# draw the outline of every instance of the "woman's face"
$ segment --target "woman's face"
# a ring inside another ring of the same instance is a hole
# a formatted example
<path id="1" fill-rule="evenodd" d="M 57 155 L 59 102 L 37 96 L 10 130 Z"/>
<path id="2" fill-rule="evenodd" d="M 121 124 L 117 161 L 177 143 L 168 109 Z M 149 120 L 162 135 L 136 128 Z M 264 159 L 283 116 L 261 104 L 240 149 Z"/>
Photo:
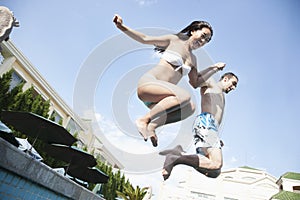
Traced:
<path id="1" fill-rule="evenodd" d="M 204 27 L 200 30 L 193 31 L 192 30 L 190 39 L 192 40 L 191 43 L 191 48 L 194 50 L 199 48 L 203 46 L 207 43 L 208 43 L 211 37 L 211 32 L 209 28 Z"/>

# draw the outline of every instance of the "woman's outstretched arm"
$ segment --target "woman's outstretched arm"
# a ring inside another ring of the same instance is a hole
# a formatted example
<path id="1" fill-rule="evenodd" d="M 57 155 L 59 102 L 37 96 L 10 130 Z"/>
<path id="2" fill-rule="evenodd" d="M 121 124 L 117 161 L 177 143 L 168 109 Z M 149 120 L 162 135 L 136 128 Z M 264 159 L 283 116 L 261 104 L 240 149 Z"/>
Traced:
<path id="1" fill-rule="evenodd" d="M 127 35 L 133 39 L 143 44 L 148 44 L 158 46 L 168 46 L 172 37 L 175 37 L 175 35 L 171 35 L 155 36 L 150 36 L 140 32 L 132 29 L 129 27 L 125 25 L 124 26 L 123 20 L 120 16 L 116 14 L 113 19 L 114 24 L 115 22 L 116 27 L 122 31 Z"/>

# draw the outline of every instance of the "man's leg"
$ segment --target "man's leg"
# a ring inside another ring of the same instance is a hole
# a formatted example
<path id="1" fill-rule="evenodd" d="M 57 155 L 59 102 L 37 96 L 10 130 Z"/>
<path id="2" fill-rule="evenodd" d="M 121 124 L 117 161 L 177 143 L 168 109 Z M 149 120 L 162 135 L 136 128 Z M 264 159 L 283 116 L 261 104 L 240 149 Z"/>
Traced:
<path id="1" fill-rule="evenodd" d="M 209 177 L 216 177 L 218 176 L 214 175 L 216 170 L 220 170 L 222 166 L 222 153 L 221 149 L 217 148 L 208 148 L 207 150 L 208 154 L 206 158 L 205 156 L 199 154 L 185 155 L 180 155 L 182 156 L 170 154 L 169 153 L 166 157 L 164 164 L 163 170 L 163 174 L 164 180 L 168 179 L 174 166 L 179 165 L 177 164 L 182 164 L 193 167 L 194 168 L 201 173 L 202 173 L 207 176 L 210 175 Z"/>
<path id="2" fill-rule="evenodd" d="M 167 154 L 164 164 L 163 171 L 163 176 L 164 180 L 168 179 L 174 166 L 179 165 L 177 164 L 182 164 L 190 166 L 195 168 L 199 167 L 199 159 L 198 155 L 195 154 L 191 155 L 182 155 L 180 156 L 171 154 Z"/>
<path id="3" fill-rule="evenodd" d="M 217 163 L 221 163 L 222 165 L 222 151 L 221 154 L 221 160 L 218 152 L 213 151 L 214 148 L 208 148 L 198 147 L 196 150 L 197 154 L 199 155 L 203 155 L 203 156 L 208 158 L 213 156 L 213 160 L 216 160 Z M 220 169 L 211 169 L 200 167 L 202 165 L 200 164 L 198 168 L 195 168 L 198 172 L 203 174 L 208 177 L 212 178 L 216 178 L 220 175 L 221 171 L 221 167 Z M 214 158 L 215 156 L 217 158 L 215 159 Z M 223 146 L 222 143 L 221 146 Z"/>
<path id="4" fill-rule="evenodd" d="M 222 150 L 219 148 L 207 148 L 206 150 L 207 154 L 206 156 L 200 155 L 199 156 L 199 167 L 201 168 L 205 168 L 211 170 L 216 170 L 221 168 L 223 164 Z"/>
<path id="5" fill-rule="evenodd" d="M 201 173 L 206 176 L 212 178 L 217 178 L 221 173 L 221 169 L 213 170 L 211 170 L 203 168 L 198 167 L 196 170 L 200 173 Z"/>

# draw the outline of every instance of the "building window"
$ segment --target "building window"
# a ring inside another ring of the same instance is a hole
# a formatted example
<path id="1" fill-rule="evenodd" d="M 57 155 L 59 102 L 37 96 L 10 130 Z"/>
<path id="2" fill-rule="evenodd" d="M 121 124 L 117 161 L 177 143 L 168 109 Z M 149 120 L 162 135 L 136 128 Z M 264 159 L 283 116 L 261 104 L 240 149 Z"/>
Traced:
<path id="1" fill-rule="evenodd" d="M 0 64 L 3 64 L 4 58 L 0 50 Z M 1 48 L 1 47 L 0 46 L 0 48 Z"/>
<path id="2" fill-rule="evenodd" d="M 235 198 L 225 197 L 224 197 L 224 200 L 239 200 Z"/>
<path id="3" fill-rule="evenodd" d="M 38 95 L 41 95 L 34 89 L 33 88 L 32 94 L 35 99 Z M 43 100 L 45 101 L 44 98 Z"/>
<path id="4" fill-rule="evenodd" d="M 51 120 L 57 123 L 58 124 L 62 125 L 62 122 L 63 118 L 54 110 L 50 116 L 50 120 Z"/>
<path id="5" fill-rule="evenodd" d="M 77 133 L 78 135 L 80 131 L 83 131 L 81 127 L 71 118 L 66 128 L 70 133 L 74 135 L 75 134 Z"/>
<path id="6" fill-rule="evenodd" d="M 253 181 L 257 179 L 254 177 L 246 176 L 248 177 L 242 177 L 242 180 L 249 181 Z"/>
<path id="7" fill-rule="evenodd" d="M 192 195 L 192 197 L 197 197 L 197 199 L 206 200 L 215 200 L 216 198 L 216 196 L 214 195 L 209 194 L 201 193 L 195 191 L 191 191 Z"/>
<path id="8" fill-rule="evenodd" d="M 293 186 L 293 192 L 296 193 L 300 193 L 300 186 Z"/>
<path id="9" fill-rule="evenodd" d="M 12 79 L 11 79 L 9 91 L 10 91 L 17 86 L 24 82 L 25 82 L 23 78 L 14 71 L 13 71 L 12 75 Z"/>

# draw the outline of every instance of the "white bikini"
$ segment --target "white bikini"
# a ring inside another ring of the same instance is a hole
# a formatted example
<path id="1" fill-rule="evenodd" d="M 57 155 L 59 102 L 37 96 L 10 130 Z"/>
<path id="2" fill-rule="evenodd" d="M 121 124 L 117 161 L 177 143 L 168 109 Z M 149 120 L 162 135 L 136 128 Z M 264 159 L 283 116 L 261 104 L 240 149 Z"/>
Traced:
<path id="1" fill-rule="evenodd" d="M 176 66 L 175 71 L 180 71 L 178 70 L 182 69 L 182 74 L 183 76 L 187 75 L 190 71 L 192 67 L 189 66 L 184 64 L 183 61 L 182 57 L 176 52 L 170 51 L 165 51 L 161 56 L 161 58 L 165 60 L 169 63 L 174 66 Z M 147 80 L 148 81 L 152 81 L 152 79 L 157 79 L 151 74 L 147 73 L 143 75 L 143 77 L 139 80 L 143 79 L 143 81 Z M 156 104 L 157 103 L 152 102 L 144 101 L 144 104 L 148 107 L 149 107 Z M 139 84 L 141 84 L 140 82 Z"/>
<path id="2" fill-rule="evenodd" d="M 161 57 L 169 63 L 175 66 L 176 66 L 175 71 L 180 71 L 178 70 L 182 69 L 182 74 L 183 76 L 187 75 L 190 71 L 192 67 L 184 64 L 182 57 L 176 52 L 170 51 L 164 51 Z"/>

